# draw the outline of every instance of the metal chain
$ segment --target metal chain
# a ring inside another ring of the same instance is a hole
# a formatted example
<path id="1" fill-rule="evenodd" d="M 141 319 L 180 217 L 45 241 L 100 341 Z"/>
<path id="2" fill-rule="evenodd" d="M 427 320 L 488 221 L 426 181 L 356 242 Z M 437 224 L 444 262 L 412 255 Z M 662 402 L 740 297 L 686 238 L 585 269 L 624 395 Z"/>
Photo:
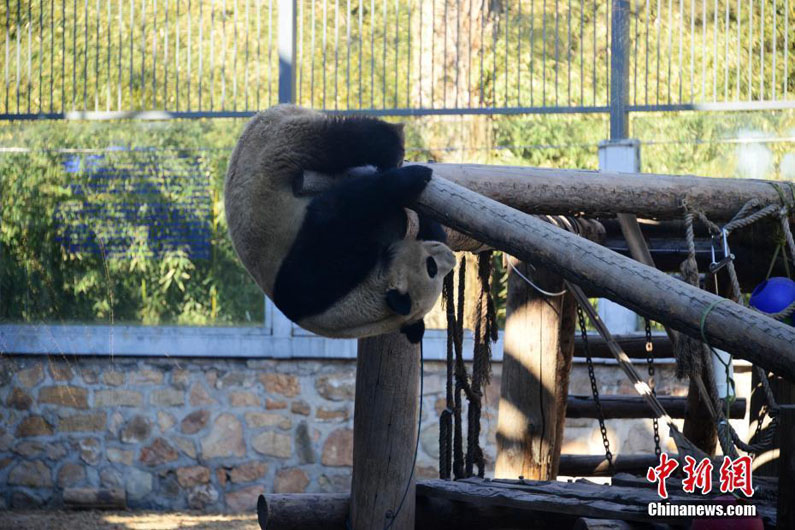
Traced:
<path id="1" fill-rule="evenodd" d="M 649 319 L 645 317 L 645 328 L 646 346 L 649 380 L 649 387 L 651 388 L 652 394 L 656 396 L 655 383 L 655 372 L 652 337 L 651 332 L 651 324 Z M 653 420 L 653 436 L 655 447 L 654 452 L 657 457 L 661 456 L 661 451 L 659 429 L 659 422 L 656 416 Z"/>
<path id="2" fill-rule="evenodd" d="M 584 314 L 581 306 L 578 303 L 577 310 L 578 320 L 584 349 L 586 356 L 586 360 L 593 398 L 598 412 L 598 418 L 603 445 L 605 449 L 605 457 L 608 462 L 609 469 L 613 471 L 613 455 L 610 449 L 610 445 L 605 424 L 603 408 L 599 397 L 599 393 L 595 376 L 591 354 L 587 336 L 587 332 Z"/>

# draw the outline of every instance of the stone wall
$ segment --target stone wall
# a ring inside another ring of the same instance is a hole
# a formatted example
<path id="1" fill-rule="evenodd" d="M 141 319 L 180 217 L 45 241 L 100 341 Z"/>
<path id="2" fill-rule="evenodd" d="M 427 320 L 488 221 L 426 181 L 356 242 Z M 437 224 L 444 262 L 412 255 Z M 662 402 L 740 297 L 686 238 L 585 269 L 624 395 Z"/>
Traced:
<path id="1" fill-rule="evenodd" d="M 125 491 L 128 507 L 160 509 L 198 509 L 212 511 L 243 511 L 252 509 L 261 492 L 345 492 L 350 488 L 355 362 L 347 361 L 218 360 L 150 358 L 82 358 L 5 356 L 0 365 L 0 398 L 5 407 L 0 414 L 0 507 L 60 506 L 64 487 L 117 487 Z M 417 466 L 418 477 L 435 477 L 438 467 L 438 415 L 444 407 L 445 371 L 443 363 L 426 362 L 420 451 Z M 615 453 L 651 451 L 651 422 L 641 420 L 607 422 Z M 501 364 L 496 363 L 483 414 L 483 440 L 490 473 L 493 468 Z M 599 453 L 602 449 L 595 420 L 568 420 L 564 452 Z M 596 367 L 603 392 L 630 394 L 632 389 L 615 365 Z M 674 380 L 671 368 L 660 367 L 657 376 L 662 393 L 683 395 L 687 388 Z M 585 368 L 576 365 L 572 375 L 572 393 L 590 393 Z"/>

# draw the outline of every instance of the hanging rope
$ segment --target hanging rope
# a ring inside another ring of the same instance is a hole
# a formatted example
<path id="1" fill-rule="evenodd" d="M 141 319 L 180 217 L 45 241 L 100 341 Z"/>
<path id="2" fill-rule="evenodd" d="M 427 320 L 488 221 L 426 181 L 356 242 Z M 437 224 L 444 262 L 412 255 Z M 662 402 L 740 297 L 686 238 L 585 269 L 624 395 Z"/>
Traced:
<path id="1" fill-rule="evenodd" d="M 768 374 L 755 365 L 754 369 L 764 391 L 767 402 L 767 414 L 771 416 L 771 420 L 766 431 L 762 432 L 761 428 L 764 415 L 758 420 L 754 443 L 745 443 L 736 432 L 728 420 L 728 409 L 736 397 L 733 392 L 734 382 L 730 377 L 729 370 L 732 360 L 730 355 L 728 362 L 724 362 L 708 343 L 704 329 L 707 317 L 717 302 L 706 309 L 701 320 L 702 341 L 701 350 L 716 357 L 726 367 L 727 389 L 732 389 L 724 401 L 725 409 L 718 400 L 714 377 L 704 377 L 703 371 L 699 373 L 692 358 L 686 366 L 684 357 L 688 353 L 681 350 L 677 352 L 677 374 L 689 367 L 692 377 L 702 377 L 714 404 L 712 409 L 718 432 L 718 436 L 723 452 L 733 457 L 737 456 L 736 447 L 746 452 L 758 454 L 772 446 L 776 428 L 778 407 L 768 381 Z M 688 247 L 688 258 L 682 265 L 682 271 L 688 283 L 697 282 L 698 275 L 695 263 L 695 250 L 693 228 L 694 214 L 706 226 L 713 237 L 719 236 L 725 239 L 734 230 L 748 226 L 771 215 L 778 214 L 785 241 L 795 263 L 795 243 L 790 228 L 785 197 L 782 191 L 776 187 L 785 206 L 768 205 L 758 210 L 759 202 L 755 199 L 748 201 L 726 225 L 722 228 L 711 221 L 701 212 L 689 209 L 684 202 L 685 214 L 686 236 Z M 728 259 L 725 264 L 732 291 L 731 297 L 733 301 L 742 305 L 743 298 L 733 259 Z M 775 314 L 765 313 L 772 318 L 783 320 L 795 313 L 795 301 L 788 306 Z M 778 248 L 770 268 L 771 272 L 778 253 Z M 700 359 L 703 368 L 707 366 L 706 359 Z M 691 342 L 683 347 L 692 348 Z M 683 362 L 680 368 L 680 355 Z M 785 265 L 788 258 L 784 255 Z"/>
<path id="2" fill-rule="evenodd" d="M 454 343 L 457 333 L 447 332 L 446 365 L 446 405 L 440 416 L 439 445 L 439 470 L 440 478 L 447 480 L 451 479 L 452 463 L 452 426 L 454 406 L 453 387 L 453 367 Z M 444 279 L 443 286 L 443 302 L 446 312 L 447 330 L 456 330 L 454 290 L 454 270 L 451 270 Z"/>

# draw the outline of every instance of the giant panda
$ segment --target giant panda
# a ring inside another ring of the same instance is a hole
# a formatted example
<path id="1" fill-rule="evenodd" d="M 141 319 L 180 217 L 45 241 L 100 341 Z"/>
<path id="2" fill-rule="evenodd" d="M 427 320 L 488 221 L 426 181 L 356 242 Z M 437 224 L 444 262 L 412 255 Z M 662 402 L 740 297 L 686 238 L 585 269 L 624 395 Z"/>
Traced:
<path id="1" fill-rule="evenodd" d="M 443 278 L 454 266 L 454 255 L 445 243 L 445 234 L 437 222 L 421 217 L 416 237 L 407 237 L 407 205 L 421 193 L 431 178 L 431 170 L 421 166 L 401 166 L 404 154 L 402 126 L 366 117 L 333 117 L 285 103 L 255 115 L 246 126 L 231 155 L 225 182 L 225 207 L 229 233 L 238 257 L 256 282 L 286 316 L 302 327 L 323 336 L 349 338 L 371 336 L 401 330 L 415 344 L 424 334 L 423 318 L 441 294 Z M 297 196 L 293 185 L 306 169 L 334 175 L 362 166 L 375 166 L 375 173 L 339 179 L 331 189 L 313 197 Z"/>

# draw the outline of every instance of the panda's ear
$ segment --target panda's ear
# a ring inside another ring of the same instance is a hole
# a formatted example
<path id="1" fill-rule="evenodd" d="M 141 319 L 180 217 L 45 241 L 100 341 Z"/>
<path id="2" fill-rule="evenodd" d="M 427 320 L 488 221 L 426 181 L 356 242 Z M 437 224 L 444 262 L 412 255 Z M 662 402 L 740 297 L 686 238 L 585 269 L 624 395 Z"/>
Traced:
<path id="1" fill-rule="evenodd" d="M 386 294 L 386 302 L 389 308 L 399 315 L 409 315 L 411 308 L 411 299 L 408 293 L 402 293 L 395 289 L 390 289 Z"/>

